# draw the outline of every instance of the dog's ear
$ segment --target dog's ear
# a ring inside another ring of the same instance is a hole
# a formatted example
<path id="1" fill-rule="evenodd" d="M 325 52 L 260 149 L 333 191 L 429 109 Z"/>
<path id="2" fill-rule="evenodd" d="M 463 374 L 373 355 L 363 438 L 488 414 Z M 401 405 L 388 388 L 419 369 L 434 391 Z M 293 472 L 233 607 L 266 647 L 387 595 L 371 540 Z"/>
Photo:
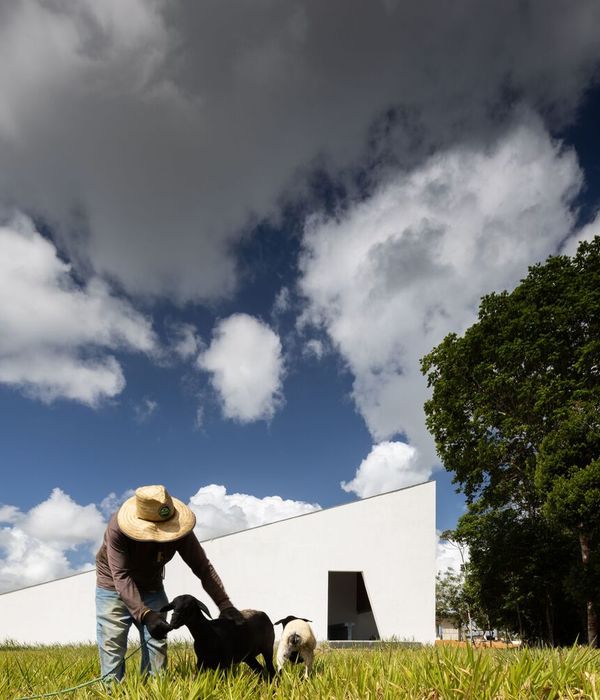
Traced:
<path id="1" fill-rule="evenodd" d="M 161 612 L 166 612 L 174 610 L 174 606 L 173 602 L 171 602 L 161 608 L 160 611 Z"/>
<path id="2" fill-rule="evenodd" d="M 296 617 L 298 616 L 292 615 L 285 616 L 287 617 L 281 619 L 274 623 L 272 624 L 276 625 L 281 623 L 284 628 L 288 623 L 296 619 L 305 619 Z"/>
<path id="3" fill-rule="evenodd" d="M 311 622 L 313 621 L 305 618 L 296 618 L 307 622 Z"/>

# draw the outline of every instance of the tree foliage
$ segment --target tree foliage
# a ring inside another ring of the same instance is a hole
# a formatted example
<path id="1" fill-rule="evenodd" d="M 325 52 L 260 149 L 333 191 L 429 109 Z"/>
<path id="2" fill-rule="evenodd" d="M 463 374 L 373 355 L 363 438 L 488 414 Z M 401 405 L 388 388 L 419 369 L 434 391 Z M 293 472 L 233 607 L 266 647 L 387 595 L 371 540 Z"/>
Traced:
<path id="1" fill-rule="evenodd" d="M 463 576 L 452 569 L 449 569 L 442 573 L 438 573 L 436 577 L 436 620 L 438 624 L 445 620 L 452 622 L 460 631 L 467 625 L 469 617 L 468 604 L 465 598 Z"/>
<path id="2" fill-rule="evenodd" d="M 557 617 L 559 611 L 578 596 L 580 609 L 584 601 L 588 609 L 588 636 L 593 637 L 589 614 L 598 600 L 598 587 L 594 581 L 595 542 L 600 530 L 600 390 L 600 237 L 580 245 L 575 257 L 556 256 L 529 269 L 527 277 L 511 292 L 493 293 L 482 298 L 477 322 L 461 337 L 451 333 L 421 361 L 433 393 L 425 408 L 427 422 L 446 470 L 454 472 L 454 482 L 466 496 L 470 511 L 460 520 L 458 530 L 469 544 L 472 563 L 470 577 L 477 577 L 482 605 L 500 622 L 516 621 L 526 633 L 553 642 L 557 631 L 569 637 L 568 625 Z M 574 567 L 577 553 L 581 552 L 583 586 L 575 585 Z M 561 614 L 579 618 L 565 609 Z"/>
<path id="3" fill-rule="evenodd" d="M 469 543 L 469 565 L 466 572 L 466 585 L 486 627 L 512 631 L 523 639 L 533 642 L 543 640 L 551 644 L 558 641 L 572 641 L 578 634 L 581 620 L 576 607 L 576 600 L 573 595 L 565 596 L 565 582 L 577 564 L 577 553 L 572 542 L 561 530 L 547 525 L 543 518 L 525 518 L 514 508 L 484 508 L 474 503 L 458 523 L 456 535 Z"/>

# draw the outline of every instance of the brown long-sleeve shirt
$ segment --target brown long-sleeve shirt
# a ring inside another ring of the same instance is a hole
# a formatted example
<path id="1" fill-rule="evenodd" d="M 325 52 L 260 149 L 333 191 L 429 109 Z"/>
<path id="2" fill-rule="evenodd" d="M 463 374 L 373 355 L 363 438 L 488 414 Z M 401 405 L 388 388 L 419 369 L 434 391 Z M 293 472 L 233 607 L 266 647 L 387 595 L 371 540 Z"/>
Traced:
<path id="1" fill-rule="evenodd" d="M 147 609 L 142 600 L 141 593 L 153 591 L 159 591 L 163 588 L 162 577 L 163 567 L 178 552 L 201 582 L 206 591 L 220 610 L 232 605 L 221 581 L 193 532 L 175 541 L 161 543 L 136 541 L 126 536 L 119 527 L 116 512 L 110 519 L 106 529 L 103 542 L 96 556 L 97 585 L 101 588 L 117 591 L 135 620 L 139 622 Z"/>

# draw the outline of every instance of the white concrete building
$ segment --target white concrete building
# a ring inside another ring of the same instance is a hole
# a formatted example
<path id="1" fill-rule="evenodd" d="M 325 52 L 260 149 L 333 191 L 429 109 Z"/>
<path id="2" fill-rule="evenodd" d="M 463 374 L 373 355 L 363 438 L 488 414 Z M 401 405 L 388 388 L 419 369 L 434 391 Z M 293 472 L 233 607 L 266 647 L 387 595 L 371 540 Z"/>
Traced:
<path id="1" fill-rule="evenodd" d="M 393 639 L 432 643 L 435 638 L 435 481 L 254 528 L 203 542 L 205 551 L 222 579 L 230 597 L 237 607 L 263 609 L 274 621 L 291 614 L 311 619 L 317 639 Z M 0 595 L 0 640 L 47 644 L 87 642 L 95 639 L 95 575 L 92 571 Z M 177 555 L 166 567 L 165 587 L 168 597 L 190 592 L 208 604 L 213 613 L 216 609 L 202 588 L 200 582 Z"/>

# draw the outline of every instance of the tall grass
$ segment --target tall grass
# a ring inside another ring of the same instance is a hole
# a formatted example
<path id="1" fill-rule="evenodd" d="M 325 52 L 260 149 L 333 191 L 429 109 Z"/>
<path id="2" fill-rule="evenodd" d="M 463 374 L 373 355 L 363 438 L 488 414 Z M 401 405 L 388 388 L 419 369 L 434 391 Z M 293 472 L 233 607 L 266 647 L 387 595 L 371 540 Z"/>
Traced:
<path id="1" fill-rule="evenodd" d="M 328 700 L 448 700 L 456 698 L 478 700 L 555 700 L 585 699 L 600 700 L 600 652 L 582 647 L 553 650 L 509 650 L 448 647 L 406 648 L 390 645 L 368 650 L 335 650 L 324 647 L 319 649 L 311 677 L 304 681 L 301 667 L 290 667 L 277 682 L 263 682 L 243 665 L 228 674 L 213 672 L 196 673 L 193 649 L 185 644 L 171 644 L 168 672 L 154 678 L 142 678 L 139 672 L 139 654 L 135 654 L 127 663 L 127 673 L 124 682 L 109 689 L 100 683 L 86 686 L 60 698 L 79 698 L 177 700 L 301 700 L 320 698 Z M 96 649 L 92 646 L 75 646 L 28 648 L 5 644 L 0 649 L 0 699 L 9 700 L 51 692 L 83 683 L 99 675 Z"/>

